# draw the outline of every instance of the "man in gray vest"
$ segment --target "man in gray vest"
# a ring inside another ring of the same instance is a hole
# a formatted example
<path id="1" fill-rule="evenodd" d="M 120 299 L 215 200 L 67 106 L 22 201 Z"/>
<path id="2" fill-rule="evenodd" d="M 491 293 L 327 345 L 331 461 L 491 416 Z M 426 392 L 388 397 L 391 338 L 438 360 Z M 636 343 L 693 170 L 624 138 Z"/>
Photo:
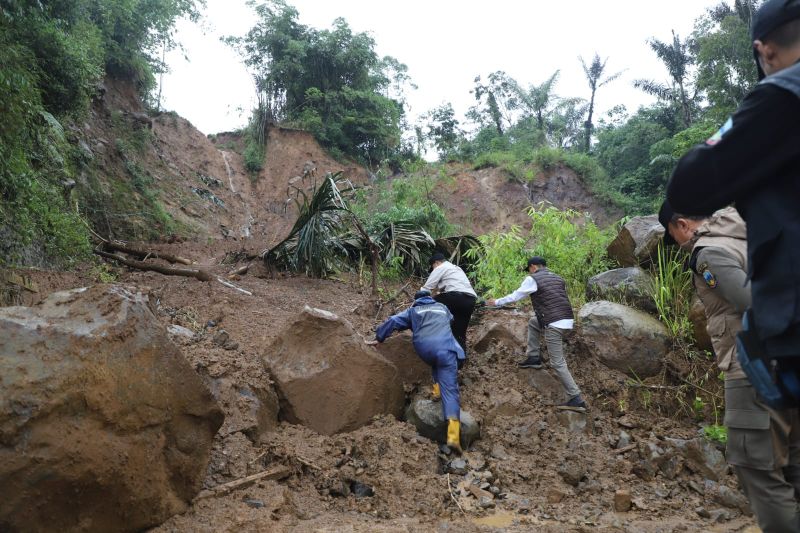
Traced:
<path id="1" fill-rule="evenodd" d="M 503 298 L 495 299 L 487 299 L 487 306 L 502 306 L 530 296 L 535 314 L 528 322 L 527 349 L 527 358 L 519 364 L 520 368 L 541 369 L 542 365 L 540 353 L 540 336 L 543 330 L 548 350 L 550 367 L 554 370 L 561 382 L 569 399 L 559 407 L 586 409 L 586 404 L 567 366 L 563 348 L 563 333 L 574 328 L 574 313 L 567 294 L 565 281 L 546 267 L 546 260 L 541 257 L 533 257 L 528 260 L 527 265 L 523 270 L 529 273 L 518 289 Z"/>
<path id="2" fill-rule="evenodd" d="M 675 211 L 690 216 L 707 216 L 733 202 L 747 225 L 748 266 L 751 285 L 752 304 L 744 316 L 744 326 L 739 338 L 743 349 L 738 352 L 744 370 L 765 401 L 776 408 L 800 405 L 800 252 L 800 96 L 800 0 L 765 0 L 756 12 L 751 25 L 753 47 L 760 81 L 740 104 L 739 108 L 715 135 L 683 156 L 678 163 L 667 188 L 667 200 Z"/>
<path id="3" fill-rule="evenodd" d="M 707 319 L 707 329 L 712 342 L 718 366 L 725 374 L 725 425 L 728 429 L 726 457 L 734 470 L 764 532 L 800 532 L 800 509 L 796 495 L 800 492 L 800 422 L 797 409 L 772 409 L 759 398 L 736 358 L 736 335 L 741 329 L 743 311 L 751 304 L 751 293 L 747 275 L 747 249 L 745 224 L 734 208 L 725 208 L 708 217 L 698 216 L 690 217 L 675 213 L 668 202 L 664 202 L 659 213 L 659 220 L 666 230 L 665 244 L 677 243 L 683 250 L 691 251 L 690 265 L 695 289 L 704 306 Z"/>

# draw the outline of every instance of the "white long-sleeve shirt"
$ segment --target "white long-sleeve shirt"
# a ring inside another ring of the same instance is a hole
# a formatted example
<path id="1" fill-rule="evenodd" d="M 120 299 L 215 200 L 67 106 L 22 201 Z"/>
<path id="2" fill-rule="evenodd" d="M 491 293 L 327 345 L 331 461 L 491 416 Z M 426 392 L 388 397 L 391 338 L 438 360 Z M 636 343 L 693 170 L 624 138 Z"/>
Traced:
<path id="1" fill-rule="evenodd" d="M 532 276 L 527 276 L 523 281 L 519 288 L 510 294 L 496 300 L 495 305 L 498 307 L 521 300 L 527 296 L 529 296 L 538 290 L 538 285 Z M 563 329 L 573 329 L 574 325 L 574 319 L 562 319 L 546 325 L 548 326 Z"/>
<path id="2" fill-rule="evenodd" d="M 431 291 L 437 289 L 441 292 L 459 292 L 477 296 L 466 275 L 462 269 L 448 261 L 444 261 L 432 271 L 422 288 Z"/>

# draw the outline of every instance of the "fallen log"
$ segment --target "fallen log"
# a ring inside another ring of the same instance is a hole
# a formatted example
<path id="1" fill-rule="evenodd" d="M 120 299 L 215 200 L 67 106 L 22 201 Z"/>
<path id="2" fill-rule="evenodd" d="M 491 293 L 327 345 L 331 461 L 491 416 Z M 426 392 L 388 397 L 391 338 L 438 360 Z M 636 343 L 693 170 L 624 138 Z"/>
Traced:
<path id="1" fill-rule="evenodd" d="M 104 240 L 104 247 L 111 250 L 123 252 L 124 253 L 139 258 L 140 260 L 144 260 L 148 258 L 155 258 L 162 259 L 173 264 L 177 263 L 179 264 L 190 265 L 193 263 L 188 259 L 161 252 L 147 251 L 136 249 L 119 242 L 108 240 Z"/>
<path id="2" fill-rule="evenodd" d="M 235 269 L 228 274 L 229 279 L 235 276 L 242 275 L 246 274 L 248 272 L 251 265 L 252 264 L 248 263 Z"/>
<path id="3" fill-rule="evenodd" d="M 215 278 L 211 274 L 203 270 L 197 269 L 188 269 L 168 267 L 161 265 L 129 259 L 117 254 L 113 254 L 99 250 L 94 250 L 94 253 L 108 259 L 112 259 L 118 262 L 135 269 L 147 271 L 152 271 L 167 275 L 174 275 L 178 276 L 191 277 L 206 282 L 211 281 Z"/>
<path id="4" fill-rule="evenodd" d="M 284 466 L 280 466 L 273 469 L 264 471 L 223 484 L 217 486 L 210 489 L 201 491 L 196 497 L 195 501 L 206 498 L 225 495 L 235 490 L 252 484 L 258 481 L 283 479 L 292 474 L 293 470 Z"/>

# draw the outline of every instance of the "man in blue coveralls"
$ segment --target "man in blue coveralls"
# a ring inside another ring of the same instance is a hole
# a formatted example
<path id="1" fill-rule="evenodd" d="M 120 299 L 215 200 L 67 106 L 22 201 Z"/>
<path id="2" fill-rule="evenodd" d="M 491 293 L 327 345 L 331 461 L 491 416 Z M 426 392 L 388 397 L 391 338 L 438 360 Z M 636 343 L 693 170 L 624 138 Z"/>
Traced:
<path id="1" fill-rule="evenodd" d="M 465 353 L 453 335 L 451 328 L 453 316 L 446 306 L 435 301 L 428 290 L 420 290 L 415 295 L 415 300 L 412 307 L 387 319 L 376 331 L 376 341 L 382 342 L 391 335 L 393 331 L 411 329 L 413 333 L 413 345 L 418 356 L 431 367 L 434 383 L 438 384 L 441 395 L 444 416 L 448 420 L 447 445 L 456 452 L 461 453 L 460 438 L 460 399 L 457 379 L 458 361 L 465 359 Z"/>

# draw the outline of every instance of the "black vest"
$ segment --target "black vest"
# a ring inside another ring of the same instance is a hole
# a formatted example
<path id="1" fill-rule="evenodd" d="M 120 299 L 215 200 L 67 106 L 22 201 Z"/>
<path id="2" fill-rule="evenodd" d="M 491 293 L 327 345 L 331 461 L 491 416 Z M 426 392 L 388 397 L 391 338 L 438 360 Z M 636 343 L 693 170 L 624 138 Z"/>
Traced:
<path id="1" fill-rule="evenodd" d="M 536 272 L 532 276 L 537 285 L 537 291 L 530 295 L 535 312 L 542 327 L 563 319 L 574 319 L 574 314 L 566 292 L 566 284 L 562 278 L 543 267 Z"/>
<path id="2" fill-rule="evenodd" d="M 764 343 L 769 355 L 773 357 L 800 356 L 800 153 L 791 167 L 781 169 L 781 180 L 771 176 L 769 185 L 757 190 L 736 204 L 747 224 L 749 273 L 752 281 L 752 305 L 755 330 Z M 764 79 L 759 83 L 775 85 L 800 97 L 800 62 Z"/>

